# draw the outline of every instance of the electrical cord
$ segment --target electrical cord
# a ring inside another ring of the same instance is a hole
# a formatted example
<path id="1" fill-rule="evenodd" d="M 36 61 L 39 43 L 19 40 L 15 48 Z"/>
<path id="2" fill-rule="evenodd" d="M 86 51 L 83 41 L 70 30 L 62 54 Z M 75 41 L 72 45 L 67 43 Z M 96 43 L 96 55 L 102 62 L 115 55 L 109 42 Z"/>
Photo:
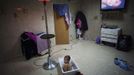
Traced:
<path id="1" fill-rule="evenodd" d="M 33 65 L 40 67 L 44 66 L 42 65 L 44 64 L 37 64 L 40 60 L 44 61 L 42 60 L 48 57 L 43 57 L 45 58 L 36 58 L 38 59 L 34 60 Z"/>
<path id="2" fill-rule="evenodd" d="M 42 58 L 37 58 L 37 59 L 33 61 L 33 65 L 37 66 L 39 69 L 42 68 L 43 64 L 38 64 L 39 61 L 44 61 L 42 60 L 48 57 L 44 57 Z M 74 45 L 78 43 L 79 42 L 76 42 L 70 45 L 70 49 L 64 48 L 58 50 L 52 53 L 51 55 L 53 55 L 62 51 L 67 50 L 72 50 Z M 49 53 L 44 53 L 46 54 L 40 55 L 43 56 L 47 54 Z M 55 45 L 50 48 L 57 46 Z M 72 39 L 71 42 L 73 41 Z M 51 51 L 52 51 L 52 50 L 51 49 Z M 57 63 L 57 65 L 58 65 L 58 64 Z"/>

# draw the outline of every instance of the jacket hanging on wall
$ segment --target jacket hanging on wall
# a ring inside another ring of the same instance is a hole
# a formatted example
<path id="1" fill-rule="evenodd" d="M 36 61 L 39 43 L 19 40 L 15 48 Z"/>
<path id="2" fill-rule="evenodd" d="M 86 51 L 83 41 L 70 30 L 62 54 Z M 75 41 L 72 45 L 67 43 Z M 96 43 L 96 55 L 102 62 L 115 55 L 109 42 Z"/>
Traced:
<path id="1" fill-rule="evenodd" d="M 77 12 L 75 20 L 76 29 L 80 29 L 81 33 L 81 37 L 83 37 L 86 30 L 87 32 L 88 28 L 88 27 L 86 18 L 84 14 L 80 11 L 78 12 Z"/>

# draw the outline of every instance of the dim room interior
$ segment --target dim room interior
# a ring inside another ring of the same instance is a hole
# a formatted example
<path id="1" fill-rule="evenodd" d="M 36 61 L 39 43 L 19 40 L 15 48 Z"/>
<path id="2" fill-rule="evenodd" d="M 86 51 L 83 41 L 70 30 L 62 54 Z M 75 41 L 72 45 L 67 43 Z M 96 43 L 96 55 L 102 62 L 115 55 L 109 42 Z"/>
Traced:
<path id="1" fill-rule="evenodd" d="M 133 29 L 134 27 L 134 7 L 133 9 L 134 0 L 0 0 L 0 41 L 1 39 L 0 48 L 0 74 L 3 75 L 134 75 L 134 33 Z M 68 56 L 67 63 L 65 57 L 65 56 Z"/>

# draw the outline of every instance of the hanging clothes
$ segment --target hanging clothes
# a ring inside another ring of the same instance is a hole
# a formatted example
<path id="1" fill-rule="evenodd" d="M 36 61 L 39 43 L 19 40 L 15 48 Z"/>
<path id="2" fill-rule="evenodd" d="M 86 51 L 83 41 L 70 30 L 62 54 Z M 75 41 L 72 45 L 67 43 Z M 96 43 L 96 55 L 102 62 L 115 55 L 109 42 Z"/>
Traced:
<path id="1" fill-rule="evenodd" d="M 78 17 L 76 24 L 79 30 L 81 27 L 81 23 L 82 23 L 80 19 Z"/>
<path id="2" fill-rule="evenodd" d="M 54 4 L 53 6 L 55 11 L 61 16 L 63 16 L 65 19 L 65 21 L 67 25 L 67 29 L 68 29 L 70 24 L 71 24 L 71 17 L 69 7 L 67 4 Z"/>
<path id="3" fill-rule="evenodd" d="M 67 4 L 54 4 L 53 6 L 55 11 L 61 16 L 65 16 L 65 12 L 66 14 L 69 10 L 69 8 Z"/>
<path id="4" fill-rule="evenodd" d="M 88 30 L 88 26 L 86 18 L 84 14 L 82 13 L 84 12 L 78 11 L 76 15 L 75 21 L 74 22 L 76 26 L 76 32 L 78 28 L 79 30 L 80 28 L 81 33 L 81 37 L 83 37 L 86 30 L 87 31 Z"/>

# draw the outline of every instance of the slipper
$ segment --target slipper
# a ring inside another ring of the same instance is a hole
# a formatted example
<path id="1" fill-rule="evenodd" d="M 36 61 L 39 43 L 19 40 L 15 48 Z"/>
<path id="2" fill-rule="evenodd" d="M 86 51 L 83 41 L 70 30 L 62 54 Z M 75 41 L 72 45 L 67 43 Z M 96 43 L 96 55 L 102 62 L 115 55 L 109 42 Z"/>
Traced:
<path id="1" fill-rule="evenodd" d="M 114 63 L 120 67 L 121 68 L 128 71 L 129 69 L 130 71 L 128 63 L 126 62 L 128 61 L 125 61 L 119 58 L 115 58 L 114 61 Z"/>

